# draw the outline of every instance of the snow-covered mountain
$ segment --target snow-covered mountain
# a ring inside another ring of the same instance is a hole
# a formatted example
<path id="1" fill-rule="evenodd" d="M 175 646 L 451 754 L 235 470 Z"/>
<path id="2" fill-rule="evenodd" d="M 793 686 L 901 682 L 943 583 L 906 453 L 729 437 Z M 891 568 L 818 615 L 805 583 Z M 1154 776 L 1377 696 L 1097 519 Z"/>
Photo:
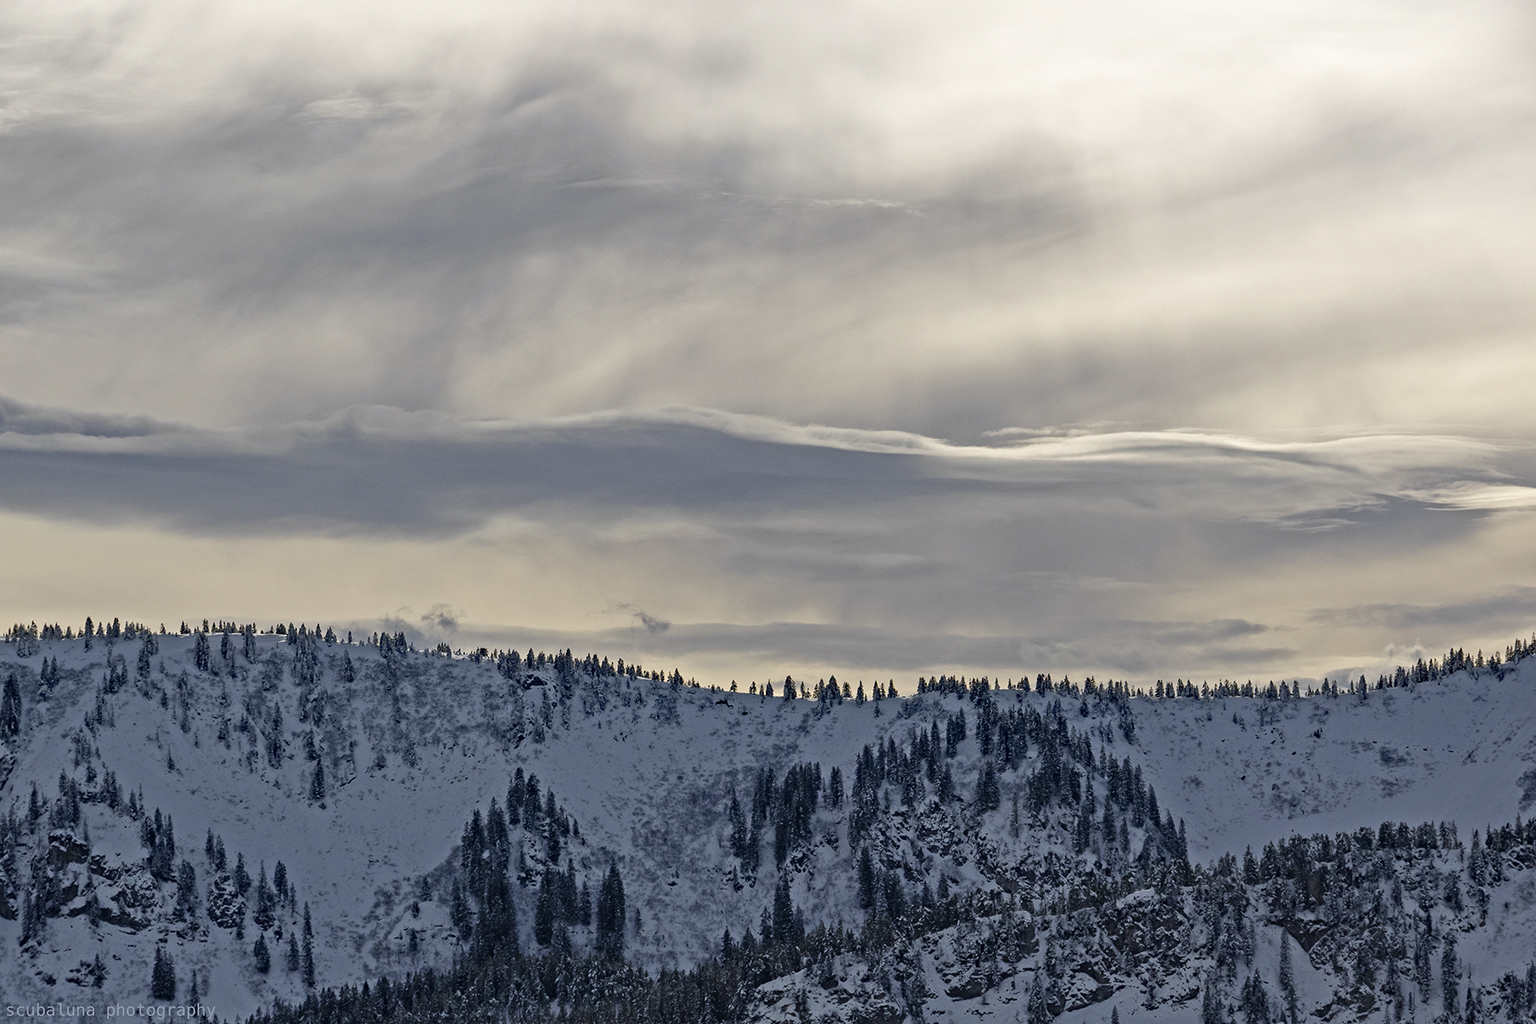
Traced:
<path id="1" fill-rule="evenodd" d="M 401 636 L 351 644 L 310 627 L 280 634 L 229 625 L 169 636 L 114 624 L 111 637 L 16 630 L 0 653 L 0 997 L 13 1006 L 185 1005 L 191 993 L 226 1020 L 285 1003 L 280 1019 L 387 1019 L 389 993 L 415 993 L 417 1019 L 495 1019 L 506 1008 L 608 1019 L 882 1020 L 1219 1019 L 1435 1017 L 1447 1011 L 1447 967 L 1457 1013 L 1527 1015 L 1536 992 L 1536 835 L 1516 820 L 1536 799 L 1536 665 L 1518 644 L 1503 663 L 1445 673 L 1435 665 L 1374 685 L 1307 695 L 1180 684 L 1148 697 L 1108 683 L 1031 680 L 1023 686 L 947 679 L 895 683 L 798 681 L 794 697 L 705 687 L 594 657 L 412 651 Z M 176 999 L 151 999 L 157 954 Z M 446 1010 L 437 978 L 474 992 Z M 512 914 L 497 911 L 499 876 Z"/>

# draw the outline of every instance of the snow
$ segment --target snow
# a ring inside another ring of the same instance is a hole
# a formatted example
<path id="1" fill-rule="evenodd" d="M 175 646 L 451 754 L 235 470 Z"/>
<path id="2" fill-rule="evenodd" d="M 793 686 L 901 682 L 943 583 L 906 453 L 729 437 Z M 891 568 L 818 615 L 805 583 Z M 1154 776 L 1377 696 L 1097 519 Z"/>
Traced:
<path id="1" fill-rule="evenodd" d="M 320 644 L 324 721 L 304 721 L 303 692 L 288 675 L 264 692 L 261 664 L 293 650 L 279 636 L 259 635 L 256 664 L 236 655 L 237 679 L 194 670 L 191 636 L 161 636 L 151 679 L 105 697 L 114 724 L 92 729 L 95 763 L 175 821 L 178 856 L 196 865 L 200 890 L 212 879 L 201 848 L 208 828 L 223 838 L 231 864 L 241 852 L 252 876 L 282 860 L 315 921 L 317 970 L 322 984 L 351 982 L 451 959 L 457 939 L 448 920 L 446 884 L 413 909 L 421 879 L 451 863 L 466 818 L 504 796 L 515 768 L 535 773 L 580 826 L 568 853 L 594 892 L 610 862 L 618 865 L 642 926 L 628 936 L 628 954 L 648 970 L 688 966 L 717 948 L 722 933 L 755 929 L 779 879 L 769 854 L 756 878 L 733 874 L 726 813 L 733 789 L 746 804 L 755 770 L 807 762 L 841 766 L 848 780 L 861 747 L 972 707 L 960 696 L 933 694 L 831 706 L 624 678 L 578 679 L 571 702 L 544 710 L 556 680 L 547 669 L 530 689 L 502 678 L 490 662 L 412 653 L 392 687 L 372 646 Z M 998 690 L 1001 706 L 1060 701 L 1071 725 L 1120 758 L 1131 755 L 1167 810 L 1186 823 L 1192 859 L 1206 861 L 1298 833 L 1349 831 L 1386 821 L 1456 821 L 1461 836 L 1515 819 L 1536 796 L 1536 722 L 1529 660 L 1498 676 L 1462 674 L 1409 688 L 1336 698 L 1133 700 L 1137 742 L 1127 744 L 1112 713 L 1071 697 Z M 0 957 L 0 988 L 13 1000 L 146 1001 L 155 944 L 171 949 L 181 980 L 196 967 L 206 1003 L 228 1018 L 305 991 L 274 942 L 272 974 L 262 977 L 250 966 L 254 924 L 241 942 L 217 926 L 192 929 L 168 919 L 175 886 L 159 885 L 156 923 L 139 931 L 73 917 L 50 919 L 42 945 L 25 955 Z M 41 658 L 0 650 L 0 675 L 17 668 L 24 678 L 25 728 L 12 747 L 16 765 L 0 789 L 0 809 L 24 815 L 32 783 L 51 798 L 61 770 L 85 784 L 75 747 L 113 655 L 124 656 L 132 676 L 138 641 L 84 648 L 78 640 L 42 643 Z M 1536 942 L 1536 881 L 1519 872 L 1493 891 L 1488 924 L 1461 952 L 1483 979 L 1522 966 Z M 793 896 L 810 923 L 861 925 L 845 839 L 818 843 L 794 861 Z M 934 1020 L 1020 1021 L 1035 963 L 1028 957 L 981 999 L 938 995 L 928 1004 Z M 85 810 L 93 854 L 116 870 L 143 859 L 137 823 L 94 803 Z M 1107 1021 L 1113 1006 L 1124 1020 L 1194 1020 L 1200 1000 L 1148 1010 L 1124 989 L 1104 1001 L 1062 1015 L 1063 1024 Z M 262 719 L 280 707 L 287 746 L 280 767 L 268 766 L 256 736 L 233 731 L 228 748 L 217 739 L 221 715 L 237 723 L 248 706 Z M 1009 807 L 1030 767 L 1001 774 L 1002 804 L 974 839 L 1021 858 L 1042 838 L 1008 834 Z M 322 804 L 307 798 L 311 773 L 302 738 L 315 731 L 330 788 Z M 972 861 L 922 865 L 921 870 L 944 871 L 959 889 L 997 887 Z M 1328 983 L 1297 946 L 1292 951 L 1303 999 L 1324 1004 Z M 65 975 L 99 953 L 110 971 L 101 991 L 80 990 Z M 982 759 L 972 738 L 954 761 L 956 780 L 967 795 Z M 40 659 L 57 657 L 64 677 L 46 701 L 36 700 Z M 531 946 L 533 888 L 514 887 L 523 943 Z M 1262 932 L 1256 960 L 1272 973 L 1282 933 L 1272 927 Z M 816 997 L 829 1005 L 872 982 L 856 972 Z M 0 919 L 0 944 L 17 950 L 19 923 Z M 814 828 L 837 835 L 841 813 L 821 810 Z M 344 654 L 357 666 L 354 683 L 339 679 Z M 540 843 L 513 830 L 532 859 Z M 284 941 L 300 915 L 283 915 Z M 419 952 L 407 953 L 410 929 L 417 930 Z"/>

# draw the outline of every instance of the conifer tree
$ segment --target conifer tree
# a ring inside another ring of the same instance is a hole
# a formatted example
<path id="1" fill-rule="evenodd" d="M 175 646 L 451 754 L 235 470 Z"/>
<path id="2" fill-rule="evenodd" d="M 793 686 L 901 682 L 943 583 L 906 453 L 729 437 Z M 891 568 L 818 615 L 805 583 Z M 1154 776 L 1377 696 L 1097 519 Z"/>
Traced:
<path id="1" fill-rule="evenodd" d="M 1458 1014 L 1458 985 L 1460 969 L 1455 933 L 1447 933 L 1444 940 L 1441 962 L 1443 1005 L 1445 1013 L 1452 1016 Z"/>
<path id="2" fill-rule="evenodd" d="M 269 973 L 271 966 L 271 954 L 264 933 L 260 933 L 256 941 L 253 952 L 255 969 L 262 975 Z"/>
<path id="3" fill-rule="evenodd" d="M 729 820 L 731 828 L 730 842 L 732 854 L 742 860 L 746 860 L 746 847 L 748 839 L 748 827 L 745 815 L 733 788 L 729 813 Z"/>
<path id="4" fill-rule="evenodd" d="M 7 674 L 3 686 L 0 690 L 0 740 L 19 735 L 21 727 L 21 714 L 22 708 L 20 691 L 17 677 L 14 671 Z"/>
<path id="5" fill-rule="evenodd" d="M 1281 948 L 1279 967 L 1279 983 L 1285 1005 L 1286 1020 L 1293 1024 L 1297 1023 L 1297 996 L 1289 935 L 1283 931 L 1280 936 Z"/>
<path id="6" fill-rule="evenodd" d="M 599 891 L 596 910 L 596 937 L 598 954 L 606 958 L 616 960 L 623 957 L 625 913 L 625 891 L 616 864 L 611 863 L 610 868 Z"/>
<path id="7" fill-rule="evenodd" d="M 308 987 L 313 987 L 316 983 L 316 971 L 313 953 L 313 937 L 309 905 L 306 901 L 304 908 L 302 948 L 302 973 L 304 984 Z"/>
<path id="8" fill-rule="evenodd" d="M 195 868 L 189 861 L 183 860 L 179 866 L 177 874 L 176 914 L 178 918 L 191 918 L 196 913 L 199 900 Z"/>
<path id="9" fill-rule="evenodd" d="M 784 944 L 791 944 L 799 940 L 794 909 L 789 889 L 789 878 L 787 872 L 781 878 L 774 895 L 772 924 L 774 941 Z"/>
<path id="10" fill-rule="evenodd" d="M 1026 1018 L 1027 1024 L 1051 1024 L 1053 1019 L 1048 1005 L 1040 970 L 1035 972 L 1026 1007 Z"/>
<path id="11" fill-rule="evenodd" d="M 548 946 L 552 940 L 555 915 L 555 897 L 551 879 L 553 870 L 547 869 L 542 878 L 537 895 L 534 920 L 534 938 L 542 946 Z"/>
<path id="12" fill-rule="evenodd" d="M 454 878 L 451 885 L 450 904 L 450 919 L 462 939 L 468 939 L 472 925 L 471 912 L 458 879 Z"/>
<path id="13" fill-rule="evenodd" d="M 998 809 L 1001 800 L 999 784 L 995 766 L 990 759 L 985 762 L 978 782 L 977 797 L 979 807 L 983 812 Z"/>
<path id="14" fill-rule="evenodd" d="M 274 920 L 274 900 L 272 890 L 268 883 L 263 860 L 260 865 L 259 874 L 256 890 L 256 905 L 253 914 L 253 920 L 261 930 L 265 930 L 273 926 Z"/>
<path id="15" fill-rule="evenodd" d="M 176 987 L 173 960 L 162 947 L 157 946 L 151 980 L 151 997 L 157 1000 L 169 1001 L 175 999 Z"/>
<path id="16" fill-rule="evenodd" d="M 873 909 L 875 901 L 875 874 L 871 854 L 869 848 L 866 844 L 861 849 L 858 862 L 858 882 L 857 889 L 859 906 L 864 909 Z M 941 877 L 941 892 L 945 883 Z"/>
<path id="17" fill-rule="evenodd" d="M 1221 1000 L 1217 991 L 1214 978 L 1208 978 L 1205 985 L 1201 1009 L 1201 1024 L 1224 1024 L 1224 1015 Z"/>

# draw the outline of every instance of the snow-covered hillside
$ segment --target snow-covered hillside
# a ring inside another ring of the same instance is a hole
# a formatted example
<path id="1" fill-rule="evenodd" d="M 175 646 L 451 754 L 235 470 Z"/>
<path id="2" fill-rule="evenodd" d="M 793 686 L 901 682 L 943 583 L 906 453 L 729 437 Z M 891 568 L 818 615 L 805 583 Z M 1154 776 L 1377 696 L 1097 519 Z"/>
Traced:
<path id="1" fill-rule="evenodd" d="M 735 1003 L 734 1015 L 759 1020 L 996 1019 L 1193 1018 L 1210 990 L 1220 1012 L 1242 1004 L 1244 978 L 1265 977 L 1270 1010 L 1281 1012 L 1280 957 L 1288 942 L 1298 1012 L 1378 1018 L 1393 1011 L 1385 967 L 1357 971 L 1355 945 L 1384 944 L 1369 963 L 1392 963 L 1392 942 L 1428 922 L 1438 952 L 1449 927 L 1477 986 L 1524 973 L 1536 941 L 1536 858 L 1521 831 L 1485 869 L 1471 835 L 1513 822 L 1536 798 L 1536 661 L 1362 693 L 1300 698 L 1132 697 L 1117 688 L 1061 692 L 898 681 L 901 697 L 861 700 L 813 680 L 823 699 L 725 691 L 621 671 L 601 659 L 468 657 L 325 639 L 307 627 L 300 636 L 223 632 L 16 641 L 0 650 L 0 678 L 15 677 L 15 735 L 0 735 L 0 813 L 7 815 L 0 870 L 0 992 L 10 1004 L 149 1004 L 156 949 L 169 954 L 181 1002 L 195 979 L 200 1000 L 227 1019 L 307 996 L 305 969 L 285 963 L 311 915 L 315 990 L 450 968 L 467 957 L 486 910 L 461 849 L 468 821 L 506 820 L 535 788 L 541 804 L 508 824 L 510 886 L 520 950 L 579 958 L 597 949 L 590 907 L 611 867 L 623 878 L 623 956 L 653 977 L 719 960 L 723 936 L 802 943 L 821 924 L 823 957 L 780 956 Z M 1380 897 L 1357 913 L 1396 923 L 1379 937 L 1342 913 L 1328 881 L 1309 881 L 1316 862 Z M 1371 847 L 1292 849 L 1288 836 L 1356 832 L 1371 829 Z M 1412 829 L 1401 853 L 1381 853 L 1382 822 L 1435 823 L 1433 849 Z M 258 923 L 258 893 L 281 861 L 289 885 Z M 542 914 L 540 892 L 588 891 Z M 1439 953 L 1427 1017 L 1444 1010 Z M 259 934 L 271 951 L 271 970 L 259 972 L 253 948 Z M 1266 877 L 1235 869 L 1250 847 Z M 238 897 L 234 865 L 242 859 L 252 880 Z M 224 851 L 224 869 L 204 851 L 210 835 Z"/>

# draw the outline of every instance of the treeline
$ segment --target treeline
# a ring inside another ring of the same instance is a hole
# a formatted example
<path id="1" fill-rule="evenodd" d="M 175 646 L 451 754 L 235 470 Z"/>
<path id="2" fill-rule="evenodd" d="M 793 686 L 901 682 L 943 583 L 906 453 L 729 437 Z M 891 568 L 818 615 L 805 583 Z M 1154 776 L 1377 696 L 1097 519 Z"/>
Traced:
<path id="1" fill-rule="evenodd" d="M 1536 653 L 1535 633 L 1528 639 L 1516 638 L 1500 652 L 1467 654 L 1463 648 L 1452 648 L 1441 658 L 1422 659 L 1379 676 L 1373 685 L 1363 677 L 1343 682 L 1325 679 L 1316 689 L 1296 681 L 1260 684 L 1222 680 L 1214 684 L 1182 679 L 1147 686 L 1086 676 L 1080 684 L 1045 672 L 1004 683 L 984 677 L 970 679 L 946 675 L 918 678 L 917 693 L 973 695 L 980 690 L 1009 689 L 1076 697 L 1127 700 L 1132 697 L 1216 699 L 1234 697 L 1286 700 L 1320 695 L 1333 697 L 1425 683 L 1463 671 L 1475 674 L 1485 670 L 1502 677 L 1506 667 Z M 591 654 L 576 658 L 570 649 L 549 653 L 480 647 L 461 655 L 476 663 L 489 661 L 510 681 L 548 670 L 561 680 L 573 683 L 579 673 L 593 678 L 623 677 L 697 687 L 701 684 L 674 668 L 670 673 Z M 254 623 L 202 619 L 201 629 L 181 621 L 179 634 L 198 634 L 194 658 L 199 669 L 209 670 L 208 636 L 219 633 L 227 650 L 230 635 L 240 636 L 246 658 L 254 662 L 256 634 L 283 635 L 289 644 L 354 643 L 351 631 L 343 642 L 332 627 L 275 623 L 263 631 Z M 157 633 L 141 622 L 98 624 L 88 617 L 81 631 L 58 624 L 15 624 L 3 634 L 3 641 L 16 644 L 18 657 L 36 656 L 43 642 L 83 639 L 88 650 L 94 640 L 152 639 Z M 876 681 L 868 699 L 861 679 L 855 689 L 833 677 L 828 680 L 798 682 L 788 677 L 776 688 L 773 682 L 749 684 L 748 693 L 830 703 L 852 700 L 859 704 L 899 696 L 893 679 L 884 685 Z M 415 653 L 415 646 L 402 631 L 372 633 L 367 641 L 385 656 Z M 434 653 L 445 656 L 461 656 L 445 643 L 438 644 Z M 169 632 L 162 622 L 157 635 Z"/>

